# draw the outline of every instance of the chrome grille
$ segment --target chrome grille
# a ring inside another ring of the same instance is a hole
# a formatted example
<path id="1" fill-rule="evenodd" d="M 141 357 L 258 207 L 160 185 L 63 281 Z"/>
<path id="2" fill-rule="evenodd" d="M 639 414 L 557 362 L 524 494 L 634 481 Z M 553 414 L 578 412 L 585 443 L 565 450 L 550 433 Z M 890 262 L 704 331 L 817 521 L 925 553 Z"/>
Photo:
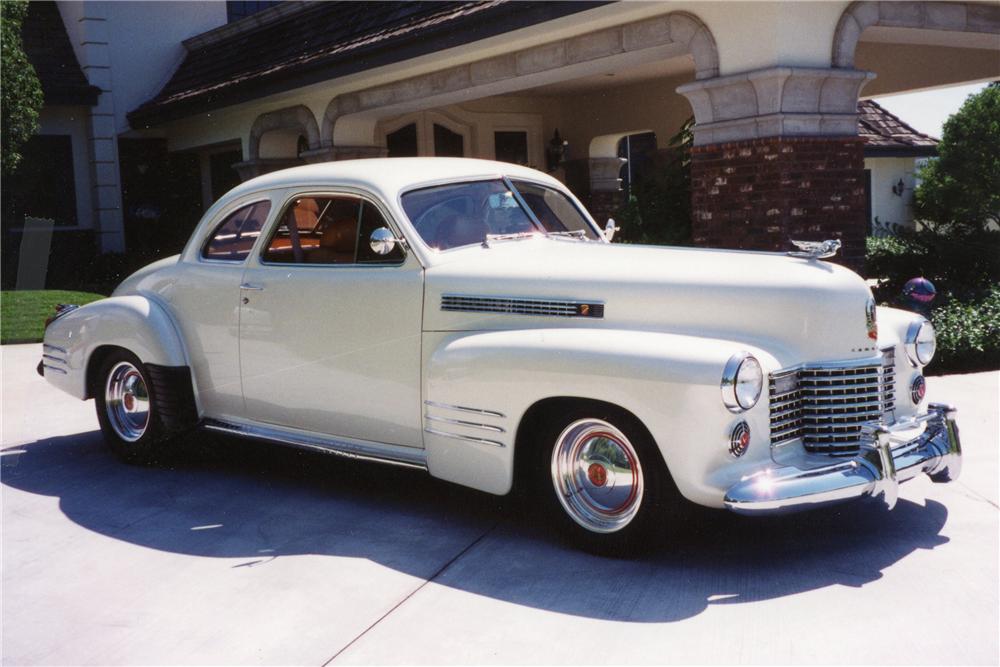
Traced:
<path id="1" fill-rule="evenodd" d="M 858 450 L 862 424 L 885 419 L 892 422 L 895 396 L 894 349 L 886 348 L 878 361 L 872 360 L 855 365 L 835 364 L 814 364 L 778 371 L 769 375 L 770 419 L 771 443 L 777 445 L 800 437 L 807 451 L 841 455 L 855 454 Z"/>
<path id="2" fill-rule="evenodd" d="M 566 300 L 544 300 L 514 297 L 501 297 L 450 295 L 442 295 L 441 310 L 448 311 L 497 313 L 544 316 L 602 318 L 604 314 L 604 304 Z"/>

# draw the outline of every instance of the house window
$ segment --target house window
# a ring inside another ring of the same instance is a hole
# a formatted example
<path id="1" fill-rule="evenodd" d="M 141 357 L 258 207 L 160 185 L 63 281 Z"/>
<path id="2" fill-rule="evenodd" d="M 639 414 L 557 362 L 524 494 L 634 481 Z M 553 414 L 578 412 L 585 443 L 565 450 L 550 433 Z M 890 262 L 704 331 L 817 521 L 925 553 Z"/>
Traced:
<path id="1" fill-rule="evenodd" d="M 522 165 L 528 165 L 528 143 L 527 132 L 523 131 L 498 131 L 494 133 L 495 151 L 495 159 L 499 161 L 512 163 Z"/>
<path id="2" fill-rule="evenodd" d="M 434 145 L 434 152 L 435 156 L 451 157 L 464 157 L 464 139 L 462 135 L 436 123 L 433 125 Z"/>
<path id="3" fill-rule="evenodd" d="M 657 141 L 655 133 L 651 132 L 627 135 L 620 140 L 618 146 L 618 157 L 624 158 L 628 161 L 622 166 L 620 176 L 626 197 L 630 197 L 632 184 L 641 182 L 647 176 L 657 149 Z"/>
<path id="4" fill-rule="evenodd" d="M 3 177 L 3 214 L 5 227 L 22 227 L 25 216 L 50 219 L 58 226 L 74 226 L 78 223 L 73 162 L 72 138 L 68 135 L 34 135 L 26 142 L 21 151 L 24 157 L 16 172 Z"/>
<path id="5" fill-rule="evenodd" d="M 280 1 L 254 0 L 229 0 L 226 2 L 227 16 L 227 22 L 234 22 L 268 8 L 278 5 Z"/>
<path id="6" fill-rule="evenodd" d="M 417 127 L 415 123 L 411 123 L 391 133 L 386 136 L 386 141 L 388 152 L 388 157 L 416 157 L 418 152 Z"/>

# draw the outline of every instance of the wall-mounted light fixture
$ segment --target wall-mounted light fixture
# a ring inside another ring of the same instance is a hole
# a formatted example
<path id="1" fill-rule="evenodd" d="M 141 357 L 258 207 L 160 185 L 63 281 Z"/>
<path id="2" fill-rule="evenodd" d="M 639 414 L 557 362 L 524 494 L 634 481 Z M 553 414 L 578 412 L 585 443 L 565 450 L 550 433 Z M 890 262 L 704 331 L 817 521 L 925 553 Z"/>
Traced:
<path id="1" fill-rule="evenodd" d="M 905 190 L 905 186 L 904 182 L 901 178 L 897 183 L 892 186 L 892 190 L 893 194 L 897 196 L 902 197 Z"/>
<path id="2" fill-rule="evenodd" d="M 549 142 L 545 149 L 546 159 L 546 167 L 548 172 L 554 172 L 568 157 L 568 152 L 569 142 L 562 139 L 558 129 L 556 129 L 553 137 Z"/>

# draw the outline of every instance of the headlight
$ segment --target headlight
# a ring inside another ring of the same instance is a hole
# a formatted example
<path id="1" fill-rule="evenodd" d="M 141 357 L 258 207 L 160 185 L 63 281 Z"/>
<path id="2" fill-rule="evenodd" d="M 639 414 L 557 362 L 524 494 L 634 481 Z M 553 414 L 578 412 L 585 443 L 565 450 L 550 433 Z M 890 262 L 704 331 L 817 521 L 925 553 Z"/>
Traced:
<path id="1" fill-rule="evenodd" d="M 913 366 L 925 366 L 933 359 L 936 348 L 936 335 L 932 324 L 926 320 L 919 320 L 910 325 L 906 334 L 905 347 L 908 358 Z"/>
<path id="2" fill-rule="evenodd" d="M 734 355 L 730 358 L 725 367 L 721 384 L 723 402 L 730 411 L 736 413 L 752 408 L 758 401 L 761 394 L 763 383 L 763 373 L 759 363 L 750 353 L 742 352 Z"/>

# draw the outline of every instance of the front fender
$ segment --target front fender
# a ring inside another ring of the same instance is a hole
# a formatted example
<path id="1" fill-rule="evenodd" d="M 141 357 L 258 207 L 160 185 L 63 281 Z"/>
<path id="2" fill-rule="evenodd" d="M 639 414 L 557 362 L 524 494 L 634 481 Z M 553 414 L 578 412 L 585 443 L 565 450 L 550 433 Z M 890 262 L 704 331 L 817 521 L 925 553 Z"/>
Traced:
<path id="1" fill-rule="evenodd" d="M 65 369 L 65 373 L 46 371 L 45 376 L 53 385 L 80 399 L 89 398 L 86 383 L 88 366 L 96 349 L 105 346 L 121 347 L 135 354 L 143 363 L 174 367 L 190 365 L 183 342 L 175 325 L 165 307 L 145 296 L 133 295 L 111 297 L 85 305 L 52 322 L 45 331 L 43 353 L 59 358 L 51 365 Z"/>
<path id="2" fill-rule="evenodd" d="M 512 487 L 517 427 L 529 408 L 543 398 L 576 397 L 609 402 L 630 411 L 649 429 L 668 468 L 683 496 L 702 504 L 721 506 L 719 468 L 737 480 L 743 469 L 768 458 L 766 400 L 739 416 L 727 411 L 721 400 L 720 383 L 724 366 L 733 353 L 746 350 L 756 356 L 766 372 L 780 367 L 775 357 L 761 349 L 732 341 L 646 331 L 570 329 L 527 330 L 428 334 L 425 340 L 424 435 L 429 469 L 432 475 L 499 495 Z M 741 418 L 750 422 L 752 437 L 760 442 L 737 462 L 728 454 L 728 433 Z"/>

